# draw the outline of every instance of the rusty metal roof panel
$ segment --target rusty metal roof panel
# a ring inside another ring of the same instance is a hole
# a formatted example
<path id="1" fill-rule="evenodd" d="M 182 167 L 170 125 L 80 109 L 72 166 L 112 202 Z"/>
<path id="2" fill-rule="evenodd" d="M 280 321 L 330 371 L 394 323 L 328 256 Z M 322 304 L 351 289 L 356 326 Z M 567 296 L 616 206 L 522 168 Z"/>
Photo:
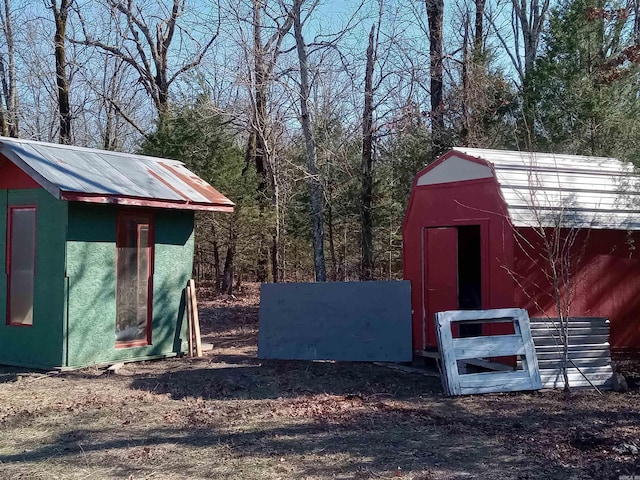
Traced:
<path id="1" fill-rule="evenodd" d="M 512 222 L 516 226 L 550 226 L 554 227 L 640 230 L 640 175 L 633 165 L 611 158 L 545 153 L 494 150 L 455 147 L 454 151 L 489 162 L 495 173 Z"/>
<path id="2" fill-rule="evenodd" d="M 170 208 L 182 208 L 210 210 L 220 209 L 229 210 L 234 204 L 209 184 L 187 169 L 182 162 L 145 156 L 0 137 L 0 152 L 21 168 L 57 198 L 87 201 L 100 201 L 104 203 L 125 203 L 122 199 L 132 199 L 142 206 L 144 200 L 154 201 L 154 206 L 160 206 L 163 201 Z"/>

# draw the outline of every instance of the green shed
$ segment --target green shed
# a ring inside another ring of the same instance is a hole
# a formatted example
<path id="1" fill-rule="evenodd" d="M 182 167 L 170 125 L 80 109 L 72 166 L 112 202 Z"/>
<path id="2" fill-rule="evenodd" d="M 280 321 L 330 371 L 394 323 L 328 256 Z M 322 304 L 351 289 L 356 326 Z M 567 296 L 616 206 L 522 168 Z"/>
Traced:
<path id="1" fill-rule="evenodd" d="M 6 321 L 0 321 L 0 364 L 39 368 L 70 368 L 171 356 L 186 350 L 185 286 L 192 273 L 194 242 L 194 211 L 232 212 L 234 204 L 178 161 L 0 137 L 0 229 L 0 261 L 5 267 L 0 277 L 0 312 L 5 312 Z"/>

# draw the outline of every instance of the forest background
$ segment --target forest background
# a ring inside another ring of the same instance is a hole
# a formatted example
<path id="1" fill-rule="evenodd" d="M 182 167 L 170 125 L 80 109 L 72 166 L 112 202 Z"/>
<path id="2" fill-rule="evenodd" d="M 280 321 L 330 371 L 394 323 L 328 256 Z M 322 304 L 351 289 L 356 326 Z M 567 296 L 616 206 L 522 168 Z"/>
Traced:
<path id="1" fill-rule="evenodd" d="M 0 130 L 2 135 L 180 159 L 237 204 L 234 214 L 197 215 L 195 278 L 229 294 L 242 281 L 368 280 L 401 278 L 401 226 L 414 174 L 453 145 L 618 157 L 624 161 L 640 162 L 640 0 L 365 0 L 357 1 L 273 0 L 2 0 L 0 7 Z"/>

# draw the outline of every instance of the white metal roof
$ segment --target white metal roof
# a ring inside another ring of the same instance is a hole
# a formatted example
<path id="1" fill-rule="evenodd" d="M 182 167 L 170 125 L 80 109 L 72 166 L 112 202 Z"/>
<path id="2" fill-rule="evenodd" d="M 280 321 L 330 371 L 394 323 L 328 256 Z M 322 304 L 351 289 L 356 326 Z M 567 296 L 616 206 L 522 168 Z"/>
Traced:
<path id="1" fill-rule="evenodd" d="M 39 142 L 12 138 L 0 137 L 0 153 L 24 171 L 56 198 L 89 202 L 155 206 L 182 209 L 230 211 L 234 204 L 203 180 L 186 168 L 182 162 L 145 156 Z"/>
<path id="2" fill-rule="evenodd" d="M 452 159 L 457 152 L 489 162 L 493 168 L 512 222 L 516 226 L 532 226 L 640 230 L 640 173 L 630 164 L 611 158 L 528 152 L 493 150 L 455 147 Z"/>

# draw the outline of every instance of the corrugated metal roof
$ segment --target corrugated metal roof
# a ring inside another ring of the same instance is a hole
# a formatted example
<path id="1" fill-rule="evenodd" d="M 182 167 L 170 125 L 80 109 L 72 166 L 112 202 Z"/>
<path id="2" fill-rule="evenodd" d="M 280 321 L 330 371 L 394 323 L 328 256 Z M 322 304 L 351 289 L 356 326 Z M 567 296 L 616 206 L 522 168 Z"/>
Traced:
<path id="1" fill-rule="evenodd" d="M 561 227 L 640 230 L 640 174 L 632 165 L 613 158 L 467 148 L 455 147 L 454 151 L 489 162 L 493 167 L 514 226 L 544 226 Z"/>
<path id="2" fill-rule="evenodd" d="M 10 138 L 0 137 L 0 152 L 29 175 L 54 196 L 59 199 L 101 203 L 111 203 L 129 205 L 141 205 L 170 208 L 199 210 L 232 211 L 234 203 L 185 167 L 182 162 L 139 155 L 129 154 Z"/>

